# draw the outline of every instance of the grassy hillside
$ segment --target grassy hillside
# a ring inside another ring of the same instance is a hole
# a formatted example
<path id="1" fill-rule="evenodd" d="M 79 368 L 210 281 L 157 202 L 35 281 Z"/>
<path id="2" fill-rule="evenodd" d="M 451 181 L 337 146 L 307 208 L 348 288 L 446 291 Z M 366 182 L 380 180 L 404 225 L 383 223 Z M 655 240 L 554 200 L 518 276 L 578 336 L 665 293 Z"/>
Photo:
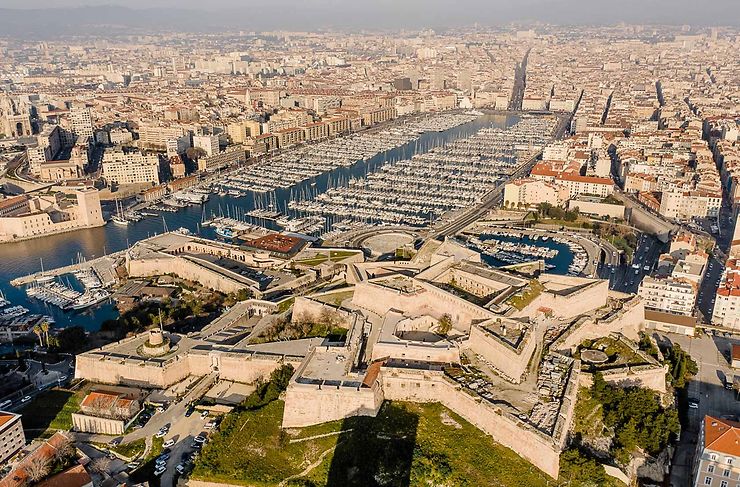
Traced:
<path id="1" fill-rule="evenodd" d="M 426 486 L 430 485 L 469 486 L 489 485 L 538 487 L 553 483 L 551 479 L 510 450 L 496 443 L 487 435 L 439 404 L 385 403 L 377 418 L 357 417 L 306 428 L 281 431 L 280 424 L 284 405 L 283 401 L 274 401 L 259 409 L 234 413 L 224 420 L 220 430 L 206 446 L 191 478 L 259 486 L 275 485 L 285 480 L 288 486 Z"/>

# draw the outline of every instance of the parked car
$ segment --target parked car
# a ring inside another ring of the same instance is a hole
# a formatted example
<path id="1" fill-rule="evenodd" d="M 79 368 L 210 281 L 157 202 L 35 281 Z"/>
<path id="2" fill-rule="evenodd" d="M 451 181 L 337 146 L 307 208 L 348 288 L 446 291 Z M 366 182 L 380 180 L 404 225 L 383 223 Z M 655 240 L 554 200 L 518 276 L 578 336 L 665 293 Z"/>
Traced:
<path id="1" fill-rule="evenodd" d="M 205 436 L 199 435 L 195 437 L 194 437 L 193 441 L 199 443 L 204 443 L 206 440 Z"/>
<path id="2" fill-rule="evenodd" d="M 195 409 L 193 406 L 189 406 L 186 411 L 185 413 L 185 417 L 189 417 L 194 413 Z"/>
<path id="3" fill-rule="evenodd" d="M 170 447 L 174 445 L 175 444 L 175 440 L 172 438 L 163 443 L 163 447 Z"/>
<path id="4" fill-rule="evenodd" d="M 31 400 L 31 396 L 27 395 L 28 396 L 24 396 L 21 400 L 22 403 L 25 403 Z"/>
<path id="5" fill-rule="evenodd" d="M 205 419 L 207 416 L 208 418 L 209 412 L 207 411 L 203 411 L 200 416 L 201 416 L 202 419 Z"/>
<path id="6" fill-rule="evenodd" d="M 157 465 L 154 471 L 154 475 L 157 476 L 159 476 L 163 474 L 166 470 L 166 466 L 162 465 Z"/>

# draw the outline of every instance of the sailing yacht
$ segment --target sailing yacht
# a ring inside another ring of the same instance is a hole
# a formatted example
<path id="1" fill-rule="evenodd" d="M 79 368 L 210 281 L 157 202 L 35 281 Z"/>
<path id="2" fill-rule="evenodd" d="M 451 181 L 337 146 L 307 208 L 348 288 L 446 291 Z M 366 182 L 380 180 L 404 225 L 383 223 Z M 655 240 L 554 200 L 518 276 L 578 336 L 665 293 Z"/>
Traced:
<path id="1" fill-rule="evenodd" d="M 41 274 L 40 276 L 36 277 L 35 281 L 38 283 L 48 283 L 55 280 L 55 276 L 51 275 L 44 275 L 43 258 L 40 258 Z"/>
<path id="2" fill-rule="evenodd" d="M 129 222 L 123 215 L 122 206 L 118 200 L 116 200 L 116 213 L 111 218 L 114 224 L 125 226 L 127 226 Z"/>

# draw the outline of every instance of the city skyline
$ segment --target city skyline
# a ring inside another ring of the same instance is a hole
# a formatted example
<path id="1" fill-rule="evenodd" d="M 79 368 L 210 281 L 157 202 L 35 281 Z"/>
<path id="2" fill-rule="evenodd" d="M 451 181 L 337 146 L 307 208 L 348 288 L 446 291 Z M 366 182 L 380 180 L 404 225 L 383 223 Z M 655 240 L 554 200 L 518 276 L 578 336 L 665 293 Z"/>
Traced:
<path id="1" fill-rule="evenodd" d="M 311 30 L 402 29 L 434 28 L 442 29 L 472 26 L 501 26 L 512 22 L 563 25 L 612 25 L 622 23 L 710 26 L 715 25 L 739 25 L 740 15 L 731 13 L 736 10 L 733 0 L 718 0 L 708 10 L 699 3 L 688 0 L 643 2 L 638 0 L 583 2 L 579 0 L 524 0 L 515 4 L 508 1 L 463 0 L 452 6 L 446 2 L 414 0 L 399 2 L 380 0 L 359 3 L 330 0 L 260 2 L 238 2 L 223 0 L 205 3 L 192 1 L 178 2 L 166 0 L 119 2 L 105 0 L 85 2 L 66 0 L 55 3 L 54 7 L 41 9 L 21 1 L 5 0 L 0 2 L 0 9 L 6 9 L 0 19 L 0 26 L 10 35 L 50 36 L 62 33 L 72 33 L 67 23 L 74 22 L 78 33 L 99 33 L 99 24 L 123 27 L 170 29 L 183 28 L 193 31 L 211 32 L 226 28 L 233 30 L 300 30 L 309 25 Z M 717 15 L 725 11 L 730 15 Z"/>
<path id="2" fill-rule="evenodd" d="M 740 487 L 740 62 L 740 27 L 714 25 L 719 7 L 727 24 L 735 21 L 731 5 L 652 1 L 615 3 L 556 0 L 429 2 L 282 0 L 271 2 L 132 0 L 123 6 L 80 6 L 84 0 L 60 0 L 57 8 L 0 10 L 0 402 L 0 483 L 3 487 L 137 485 L 208 487 L 213 485 L 426 487 L 430 486 L 579 487 L 670 484 L 674 487 Z"/>

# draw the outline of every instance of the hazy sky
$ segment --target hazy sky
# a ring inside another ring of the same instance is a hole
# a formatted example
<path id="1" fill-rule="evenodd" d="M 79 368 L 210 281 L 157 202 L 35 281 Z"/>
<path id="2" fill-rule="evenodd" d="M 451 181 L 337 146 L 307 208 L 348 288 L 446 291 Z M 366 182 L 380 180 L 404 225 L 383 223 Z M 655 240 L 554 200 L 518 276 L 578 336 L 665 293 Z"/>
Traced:
<path id="1" fill-rule="evenodd" d="M 343 26 L 352 27 L 410 27 L 429 26 L 438 27 L 471 24 L 477 21 L 483 24 L 501 24 L 513 21 L 540 21 L 558 24 L 601 23 L 612 24 L 620 22 L 719 25 L 740 25 L 740 0 L 457 0 L 44 0 L 38 3 L 25 0 L 0 0 L 0 8 L 39 9 L 113 5 L 141 9 L 195 9 L 210 12 L 208 22 L 222 21 L 233 24 L 238 18 L 251 26 L 263 24 L 269 28 L 295 28 L 303 24 L 305 29 Z"/>

